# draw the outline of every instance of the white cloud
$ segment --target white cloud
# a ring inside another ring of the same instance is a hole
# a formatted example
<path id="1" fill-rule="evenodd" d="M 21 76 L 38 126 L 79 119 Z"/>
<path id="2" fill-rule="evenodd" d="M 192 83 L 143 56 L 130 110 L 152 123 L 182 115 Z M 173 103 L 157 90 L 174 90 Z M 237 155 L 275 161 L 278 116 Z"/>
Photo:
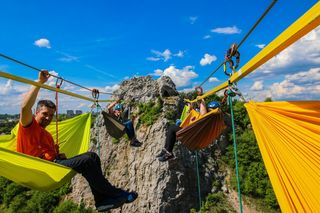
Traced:
<path id="1" fill-rule="evenodd" d="M 215 82 L 219 82 L 220 80 L 218 78 L 214 77 L 210 77 L 209 80 L 210 83 Z"/>
<path id="2" fill-rule="evenodd" d="M 79 61 L 79 57 L 74 56 L 66 53 L 61 52 L 57 52 L 63 55 L 64 56 L 58 59 L 59 60 L 65 62 L 71 62 L 75 61 L 77 62 Z"/>
<path id="3" fill-rule="evenodd" d="M 13 85 L 11 84 L 13 84 L 11 79 L 7 80 L 7 81 L 5 85 L 0 85 L 1 87 L 0 93 L 1 95 L 5 95 L 9 94 L 12 90 L 13 89 Z"/>
<path id="4" fill-rule="evenodd" d="M 116 90 L 120 88 L 121 87 L 117 84 L 110 86 L 105 86 L 103 92 L 111 93 Z"/>
<path id="5" fill-rule="evenodd" d="M 198 17 L 196 16 L 192 16 L 190 17 L 189 18 L 190 24 L 193 24 L 197 21 Z"/>
<path id="6" fill-rule="evenodd" d="M 47 48 L 51 48 L 50 42 L 49 40 L 45 38 L 42 38 L 37 40 L 34 42 L 34 46 L 35 45 L 41 48 L 43 47 Z"/>
<path id="7" fill-rule="evenodd" d="M 179 50 L 178 53 L 174 54 L 174 56 L 182 58 L 183 56 L 184 58 L 184 51 Z"/>
<path id="8" fill-rule="evenodd" d="M 187 66 L 181 69 L 178 69 L 174 66 L 172 65 L 170 66 L 164 70 L 159 69 L 155 70 L 153 75 L 160 76 L 164 76 L 162 75 L 168 76 L 172 79 L 175 84 L 177 88 L 187 86 L 191 84 L 191 80 L 199 76 L 198 75 L 194 70 L 194 67 L 190 66 Z"/>
<path id="9" fill-rule="evenodd" d="M 147 60 L 152 61 L 158 61 L 162 59 L 160 58 L 152 57 L 148 57 Z"/>
<path id="10" fill-rule="evenodd" d="M 279 75 L 280 71 L 284 74 L 285 73 L 294 73 L 298 71 L 298 69 L 305 68 L 309 68 L 320 65 L 320 26 L 284 50 L 276 56 L 271 59 L 257 70 L 259 72 L 265 72 L 273 74 L 273 73 Z"/>
<path id="11" fill-rule="evenodd" d="M 166 62 L 167 61 L 170 59 L 171 59 L 172 55 L 171 51 L 168 49 L 167 49 L 162 52 L 154 50 L 150 51 L 154 54 L 155 54 L 156 57 L 154 58 L 158 58 Z"/>
<path id="12" fill-rule="evenodd" d="M 212 32 L 222 34 L 240 34 L 241 32 L 242 31 L 235 26 L 233 26 L 231 27 L 215 28 L 210 31 Z"/>
<path id="13" fill-rule="evenodd" d="M 212 63 L 212 62 L 217 60 L 217 57 L 215 55 L 211 55 L 206 53 L 202 59 L 200 61 L 201 66 L 204 66 Z"/>
<path id="14" fill-rule="evenodd" d="M 204 39 L 208 39 L 212 37 L 210 35 L 206 35 L 202 38 Z"/>
<path id="15" fill-rule="evenodd" d="M 284 81 L 274 83 L 270 86 L 269 90 L 271 95 L 273 99 L 296 99 L 303 100 L 320 99 L 320 68 L 312 68 L 311 70 L 299 72 L 293 75 L 286 75 Z"/>
<path id="16" fill-rule="evenodd" d="M 250 89 L 250 90 L 255 91 L 259 91 L 263 90 L 264 87 L 263 82 L 262 80 L 258 81 L 255 81 L 251 88 Z"/>
<path id="17" fill-rule="evenodd" d="M 259 44 L 255 45 L 255 46 L 261 49 L 262 49 L 267 45 L 263 44 Z"/>
<path id="18" fill-rule="evenodd" d="M 151 50 L 152 54 L 154 54 L 154 56 L 146 58 L 148 59 L 146 60 L 152 61 L 156 61 L 163 60 L 165 62 L 172 58 L 172 56 L 178 57 L 180 58 L 184 57 L 184 51 L 179 50 L 176 54 L 170 53 L 172 52 L 168 49 L 167 49 L 162 52 L 155 50 Z"/>

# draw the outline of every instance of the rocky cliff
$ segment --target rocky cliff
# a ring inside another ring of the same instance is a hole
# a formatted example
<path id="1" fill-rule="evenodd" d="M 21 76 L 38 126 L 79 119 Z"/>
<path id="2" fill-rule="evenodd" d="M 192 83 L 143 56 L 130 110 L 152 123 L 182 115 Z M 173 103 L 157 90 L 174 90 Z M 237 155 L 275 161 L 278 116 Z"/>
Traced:
<path id="1" fill-rule="evenodd" d="M 161 150 L 165 144 L 166 134 L 169 125 L 169 121 L 165 116 L 168 111 L 173 110 L 178 113 L 182 108 L 182 101 L 179 97 L 174 84 L 169 77 L 163 77 L 155 81 L 150 77 L 140 77 L 124 81 L 115 93 L 121 95 L 127 103 L 143 103 L 149 101 L 154 101 L 160 97 L 163 101 L 162 111 L 152 125 L 137 125 L 139 117 L 135 118 L 134 123 L 136 127 L 137 138 L 143 143 L 141 147 L 131 147 L 124 136 L 116 145 L 108 133 L 101 113 L 97 118 L 91 132 L 92 143 L 91 144 L 91 150 L 99 152 L 101 158 L 103 171 L 111 183 L 119 187 L 130 190 L 134 190 L 138 192 L 139 196 L 137 200 L 131 204 L 126 204 L 120 209 L 112 210 L 112 212 L 145 212 L 178 213 L 189 212 L 190 208 L 199 208 L 195 154 L 189 151 L 181 144 L 177 143 L 174 150 L 175 159 L 167 162 L 159 162 L 155 157 Z M 201 190 L 202 198 L 212 190 L 221 190 L 212 187 L 212 180 L 223 181 L 225 174 L 218 171 L 216 160 L 212 150 L 215 149 L 216 143 L 205 150 L 199 151 L 199 162 Z M 77 175 L 72 181 L 72 192 L 66 197 L 78 203 L 82 201 L 88 206 L 94 207 L 94 203 L 88 185 L 81 175 Z M 131 105 L 131 112 L 137 112 L 137 105 Z"/>

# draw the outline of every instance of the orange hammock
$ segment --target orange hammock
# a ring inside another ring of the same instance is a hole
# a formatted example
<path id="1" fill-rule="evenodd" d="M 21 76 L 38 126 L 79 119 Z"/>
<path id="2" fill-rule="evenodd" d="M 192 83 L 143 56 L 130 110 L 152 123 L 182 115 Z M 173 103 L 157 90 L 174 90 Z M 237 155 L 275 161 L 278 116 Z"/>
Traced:
<path id="1" fill-rule="evenodd" d="M 202 115 L 194 110 L 192 110 L 179 127 L 183 128 L 176 133 L 177 139 L 183 143 L 188 149 L 192 150 L 201 149 L 206 147 L 214 141 L 222 132 L 225 128 L 224 120 L 223 115 L 220 109 L 215 109 L 201 116 Z"/>

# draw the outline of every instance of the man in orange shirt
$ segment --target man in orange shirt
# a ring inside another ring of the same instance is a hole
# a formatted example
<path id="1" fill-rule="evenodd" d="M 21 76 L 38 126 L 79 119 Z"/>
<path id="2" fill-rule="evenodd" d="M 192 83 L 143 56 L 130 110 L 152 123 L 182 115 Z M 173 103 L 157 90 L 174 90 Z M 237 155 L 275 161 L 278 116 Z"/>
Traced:
<path id="1" fill-rule="evenodd" d="M 21 109 L 19 126 L 17 138 L 17 151 L 20 152 L 47 160 L 69 167 L 80 173 L 85 177 L 89 184 L 95 200 L 96 204 L 95 204 L 98 211 L 104 211 L 122 206 L 125 203 L 131 203 L 137 198 L 138 194 L 135 192 L 129 192 L 112 186 L 106 178 L 103 175 L 101 168 L 101 164 L 99 156 L 93 152 L 89 152 L 75 156 L 69 159 L 63 153 L 59 153 L 59 147 L 53 143 L 54 141 L 50 133 L 45 130 L 52 120 L 56 110 L 55 104 L 49 100 L 42 100 L 38 102 L 35 115 L 32 114 L 32 108 L 35 103 L 40 87 L 33 86 L 24 99 L 22 103 Z M 39 72 L 38 82 L 44 84 L 50 76 L 47 70 Z"/>

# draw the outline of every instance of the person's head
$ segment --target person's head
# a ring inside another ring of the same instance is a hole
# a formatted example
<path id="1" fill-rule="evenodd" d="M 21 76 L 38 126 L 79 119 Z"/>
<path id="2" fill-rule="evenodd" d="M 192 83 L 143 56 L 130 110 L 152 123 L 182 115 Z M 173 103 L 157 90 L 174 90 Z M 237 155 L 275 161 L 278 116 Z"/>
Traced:
<path id="1" fill-rule="evenodd" d="M 207 108 L 209 112 L 210 111 L 212 110 L 220 107 L 220 103 L 219 102 L 211 101 L 211 102 L 207 104 Z"/>
<path id="2" fill-rule="evenodd" d="M 123 108 L 123 105 L 119 103 L 115 105 L 114 110 L 114 114 L 117 116 L 119 116 Z"/>
<path id="3" fill-rule="evenodd" d="M 39 125 L 43 127 L 44 128 L 49 125 L 52 120 L 56 110 L 56 106 L 52 101 L 48 100 L 40 100 L 37 104 L 35 115 L 35 119 Z"/>

